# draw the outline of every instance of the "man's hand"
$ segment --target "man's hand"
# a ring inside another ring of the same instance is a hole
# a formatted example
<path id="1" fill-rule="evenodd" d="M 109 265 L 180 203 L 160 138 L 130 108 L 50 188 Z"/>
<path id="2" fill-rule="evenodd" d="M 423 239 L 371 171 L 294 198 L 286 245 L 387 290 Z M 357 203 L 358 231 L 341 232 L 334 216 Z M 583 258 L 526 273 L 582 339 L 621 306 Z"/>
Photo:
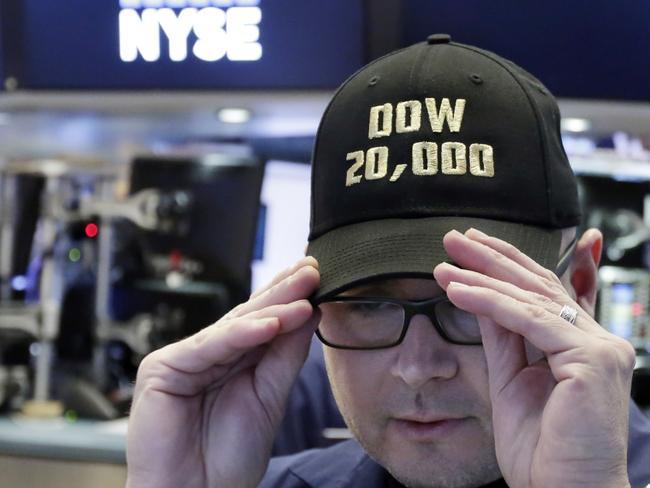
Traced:
<path id="1" fill-rule="evenodd" d="M 129 424 L 127 453 L 128 469 L 127 486 L 131 488 L 163 487 L 255 487 L 265 472 L 276 431 L 282 418 L 288 393 L 307 355 L 311 336 L 316 326 L 317 317 L 307 299 L 319 285 L 319 275 L 315 258 L 307 257 L 276 277 L 272 283 L 212 325 L 192 336 L 151 353 L 142 361 L 138 373 Z"/>
<path id="2" fill-rule="evenodd" d="M 555 275 L 509 244 L 471 229 L 464 235 L 453 231 L 445 237 L 444 243 L 449 256 L 461 267 L 445 264 L 437 265 L 434 275 L 455 305 L 478 316 L 488 368 L 497 457 L 503 475 L 510 487 L 601 487 L 616 488 L 629 486 L 626 463 L 628 407 L 635 352 L 628 342 L 607 332 L 573 299 Z M 558 316 L 564 304 L 579 310 L 575 326 Z M 526 351 L 526 340 L 544 354 L 530 365 Z"/>

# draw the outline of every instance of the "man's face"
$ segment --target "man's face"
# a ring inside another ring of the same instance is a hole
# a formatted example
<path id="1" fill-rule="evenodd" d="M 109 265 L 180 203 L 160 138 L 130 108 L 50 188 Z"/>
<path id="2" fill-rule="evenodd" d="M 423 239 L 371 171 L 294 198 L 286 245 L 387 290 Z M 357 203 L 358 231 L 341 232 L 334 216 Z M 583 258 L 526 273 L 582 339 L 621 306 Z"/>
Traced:
<path id="1" fill-rule="evenodd" d="M 386 349 L 366 351 L 325 348 L 326 365 L 336 400 L 350 429 L 368 453 L 402 482 L 410 486 L 462 487 L 477 486 L 500 477 L 494 449 L 486 362 L 482 346 L 464 346 L 449 344 L 442 339 L 426 316 L 418 315 L 412 318 L 407 334 L 400 345 Z M 386 296 L 416 300 L 438 296 L 443 292 L 434 280 L 414 279 L 392 279 L 353 289 L 344 294 L 355 296 Z"/>

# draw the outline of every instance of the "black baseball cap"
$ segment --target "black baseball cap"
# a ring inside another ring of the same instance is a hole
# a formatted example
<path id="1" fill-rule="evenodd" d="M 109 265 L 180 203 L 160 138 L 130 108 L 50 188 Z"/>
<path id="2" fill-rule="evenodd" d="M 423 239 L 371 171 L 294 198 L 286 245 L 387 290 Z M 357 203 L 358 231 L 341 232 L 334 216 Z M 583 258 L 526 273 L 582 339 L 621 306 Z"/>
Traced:
<path id="1" fill-rule="evenodd" d="M 321 284 L 315 299 L 327 297 L 374 279 L 396 277 L 432 277 L 433 266 L 449 259 L 441 241 L 452 228 L 462 232 L 473 227 L 508 241 L 549 269 L 558 262 L 562 229 L 579 224 L 580 216 L 576 181 L 561 142 L 559 109 L 554 98 L 541 82 L 515 64 L 488 51 L 454 42 L 445 34 L 433 34 L 425 41 L 394 52 L 369 63 L 341 85 L 326 109 L 319 126 L 313 154 L 310 233 L 307 253 L 320 261 Z"/>

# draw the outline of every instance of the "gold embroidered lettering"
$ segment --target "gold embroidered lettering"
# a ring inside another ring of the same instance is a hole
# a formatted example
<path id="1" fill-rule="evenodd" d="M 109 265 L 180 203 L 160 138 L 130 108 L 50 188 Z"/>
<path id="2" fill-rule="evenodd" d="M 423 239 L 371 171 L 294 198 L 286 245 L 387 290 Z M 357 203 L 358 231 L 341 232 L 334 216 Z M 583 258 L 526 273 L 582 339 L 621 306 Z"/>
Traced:
<path id="1" fill-rule="evenodd" d="M 386 176 L 388 169 L 388 147 L 384 146 L 369 148 L 366 154 L 365 179 L 372 180 L 380 179 Z"/>
<path id="2" fill-rule="evenodd" d="M 434 142 L 423 141 L 414 143 L 412 147 L 412 170 L 414 175 L 423 176 L 436 174 L 438 170 L 438 145 Z"/>
<path id="3" fill-rule="evenodd" d="M 389 180 L 391 182 L 395 182 L 399 179 L 403 172 L 408 166 L 407 164 L 399 164 L 397 165 L 396 165 L 392 175 L 391 176 Z"/>
<path id="4" fill-rule="evenodd" d="M 470 145 L 470 173 L 475 176 L 490 177 L 494 177 L 494 169 L 493 148 L 491 145 L 474 143 Z"/>
<path id="5" fill-rule="evenodd" d="M 421 103 L 416 100 L 412 100 L 408 101 L 404 101 L 397 104 L 396 109 L 396 121 L 395 125 L 396 133 L 405 133 L 419 130 L 421 126 Z M 407 123 L 407 115 L 409 115 L 410 120 Z"/>
<path id="6" fill-rule="evenodd" d="M 436 133 L 442 132 L 445 119 L 451 132 L 459 132 L 461 127 L 466 101 L 465 99 L 457 99 L 453 111 L 451 108 L 450 102 L 448 98 L 443 98 L 440 105 L 440 111 L 437 107 L 435 98 L 426 98 L 425 101 L 432 131 Z"/>
<path id="7" fill-rule="evenodd" d="M 346 187 L 348 187 L 361 182 L 363 176 L 355 174 L 364 164 L 364 151 L 356 151 L 346 154 L 346 161 L 355 160 L 355 161 L 348 169 L 346 176 Z"/>
<path id="8" fill-rule="evenodd" d="M 370 139 L 383 137 L 391 135 L 392 129 L 393 108 L 390 103 L 385 103 L 387 104 L 371 107 L 370 114 L 368 138 Z"/>
<path id="9" fill-rule="evenodd" d="M 449 175 L 460 175 L 465 174 L 467 170 L 466 153 L 466 148 L 465 144 L 458 142 L 447 142 L 442 144 L 441 150 L 442 168 L 442 173 Z"/>

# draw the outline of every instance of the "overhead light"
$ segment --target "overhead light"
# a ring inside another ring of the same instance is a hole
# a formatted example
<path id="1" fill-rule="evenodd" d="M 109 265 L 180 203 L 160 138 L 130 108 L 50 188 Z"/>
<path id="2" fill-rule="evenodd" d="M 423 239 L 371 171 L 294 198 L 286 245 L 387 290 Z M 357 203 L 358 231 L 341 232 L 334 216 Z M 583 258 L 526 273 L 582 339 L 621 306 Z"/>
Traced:
<path id="1" fill-rule="evenodd" d="M 590 130 L 592 126 L 591 121 L 587 119 L 581 118 L 561 118 L 561 130 L 569 132 L 585 132 Z"/>
<path id="2" fill-rule="evenodd" d="M 218 111 L 218 116 L 219 120 L 225 123 L 234 124 L 241 124 L 245 123 L 249 121 L 252 115 L 250 110 L 243 108 L 223 108 Z"/>

